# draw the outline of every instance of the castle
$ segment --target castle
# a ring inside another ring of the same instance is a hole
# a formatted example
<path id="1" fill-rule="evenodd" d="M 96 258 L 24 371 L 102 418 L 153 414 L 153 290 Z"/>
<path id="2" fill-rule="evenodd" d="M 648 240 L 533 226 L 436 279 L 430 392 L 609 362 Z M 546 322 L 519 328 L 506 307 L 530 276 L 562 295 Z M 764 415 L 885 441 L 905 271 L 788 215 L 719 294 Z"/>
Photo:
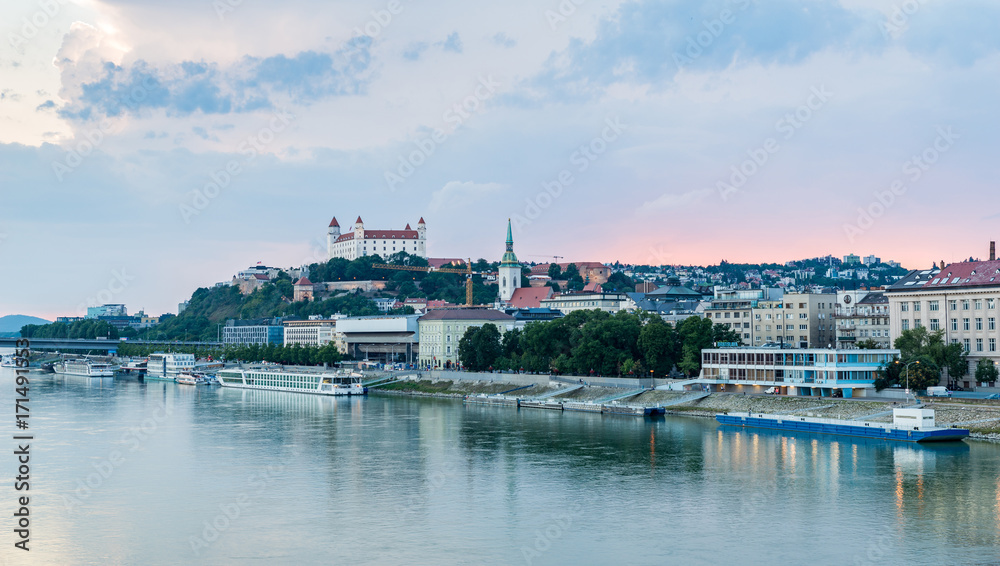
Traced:
<path id="1" fill-rule="evenodd" d="M 411 255 L 427 258 L 426 245 L 426 227 L 423 217 L 419 220 L 416 230 L 411 229 L 409 224 L 402 230 L 366 230 L 359 215 L 352 230 L 342 234 L 340 226 L 335 216 L 330 223 L 328 230 L 328 259 L 341 258 L 352 260 L 364 256 L 377 254 L 384 258 L 399 252 L 405 252 Z"/>

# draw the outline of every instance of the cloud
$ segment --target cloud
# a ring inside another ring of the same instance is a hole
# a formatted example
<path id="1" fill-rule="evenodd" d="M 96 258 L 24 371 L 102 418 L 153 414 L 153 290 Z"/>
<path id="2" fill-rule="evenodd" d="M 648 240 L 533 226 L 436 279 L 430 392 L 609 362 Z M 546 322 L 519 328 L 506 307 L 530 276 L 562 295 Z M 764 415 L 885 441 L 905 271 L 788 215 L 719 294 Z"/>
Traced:
<path id="1" fill-rule="evenodd" d="M 681 70 L 718 70 L 751 64 L 796 64 L 825 49 L 836 48 L 847 51 L 870 51 L 885 46 L 875 19 L 867 19 L 831 0 L 804 3 L 791 0 L 777 0 L 759 3 L 748 0 L 711 0 L 704 3 L 652 0 L 623 3 L 615 17 L 602 21 L 592 41 L 574 38 L 566 49 L 552 54 L 544 69 L 531 84 L 559 98 L 588 99 L 602 94 L 609 85 L 622 82 L 668 86 Z"/>
<path id="2" fill-rule="evenodd" d="M 54 101 L 50 100 L 46 100 L 45 102 L 41 104 L 36 107 L 36 111 L 38 111 L 55 108 L 55 104 Z"/>
<path id="3" fill-rule="evenodd" d="M 424 52 L 428 49 L 429 45 L 425 42 L 417 42 L 410 44 L 403 53 L 403 58 L 414 62 L 419 59 Z"/>
<path id="4" fill-rule="evenodd" d="M 509 48 L 515 47 L 517 45 L 517 41 L 511 38 L 504 33 L 502 32 L 496 34 L 491 38 L 494 43 L 502 47 Z"/>
<path id="5" fill-rule="evenodd" d="M 445 51 L 450 51 L 456 53 L 463 53 L 463 44 L 458 32 L 454 32 L 449 34 L 445 41 L 440 44 Z"/>
<path id="6" fill-rule="evenodd" d="M 451 209 L 463 207 L 473 204 L 482 199 L 505 189 L 506 185 L 495 183 L 482 183 L 451 181 L 433 193 L 428 208 L 433 211 L 438 211 L 444 209 Z"/>
<path id="7" fill-rule="evenodd" d="M 63 72 L 64 87 L 61 95 L 71 101 L 59 111 L 63 118 L 83 120 L 105 116 L 114 117 L 126 114 L 141 114 L 144 110 L 163 109 L 170 116 L 185 116 L 197 112 L 208 114 L 241 113 L 273 108 L 286 101 L 298 104 L 311 104 L 330 97 L 355 95 L 363 92 L 370 78 L 370 39 L 365 37 L 354 38 L 334 53 L 304 51 L 292 56 L 280 54 L 266 58 L 246 57 L 228 66 L 202 61 L 183 61 L 178 63 L 155 65 L 141 59 L 125 65 L 103 60 L 99 69 L 84 73 L 78 68 L 81 61 L 93 68 L 91 49 L 78 47 L 82 40 L 72 34 L 68 34 L 59 59 Z M 92 36 L 94 32 L 86 29 L 84 35 Z M 91 44 L 98 40 L 90 37 Z"/>

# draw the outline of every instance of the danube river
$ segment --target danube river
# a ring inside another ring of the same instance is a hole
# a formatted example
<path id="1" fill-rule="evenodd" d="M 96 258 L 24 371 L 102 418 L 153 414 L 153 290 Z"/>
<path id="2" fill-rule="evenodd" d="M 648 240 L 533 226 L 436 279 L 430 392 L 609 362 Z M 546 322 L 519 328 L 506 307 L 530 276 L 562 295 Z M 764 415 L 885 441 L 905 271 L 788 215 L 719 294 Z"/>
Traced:
<path id="1" fill-rule="evenodd" d="M 15 470 L 13 372 L 3 369 L 0 402 L 6 441 L 0 455 L 3 564 L 740 564 L 1000 564 L 1000 445 L 980 441 L 934 446 L 725 429 L 709 419 L 677 417 L 657 419 L 470 406 L 451 400 L 377 396 L 345 399 L 228 389 L 31 374 L 30 553 L 14 548 Z"/>

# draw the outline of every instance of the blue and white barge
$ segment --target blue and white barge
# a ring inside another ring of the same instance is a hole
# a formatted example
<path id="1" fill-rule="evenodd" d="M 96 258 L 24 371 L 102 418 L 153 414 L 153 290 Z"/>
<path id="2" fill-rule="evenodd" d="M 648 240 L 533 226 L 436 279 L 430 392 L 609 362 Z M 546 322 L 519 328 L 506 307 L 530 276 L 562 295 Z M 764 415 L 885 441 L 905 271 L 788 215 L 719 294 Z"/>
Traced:
<path id="1" fill-rule="evenodd" d="M 968 429 L 936 427 L 935 422 L 934 411 L 929 409 L 893 409 L 893 422 L 858 421 L 788 415 L 778 415 L 748 412 L 744 413 L 716 414 L 716 420 L 723 425 L 814 433 L 852 436 L 899 441 L 920 442 L 958 441 L 970 435 Z"/>

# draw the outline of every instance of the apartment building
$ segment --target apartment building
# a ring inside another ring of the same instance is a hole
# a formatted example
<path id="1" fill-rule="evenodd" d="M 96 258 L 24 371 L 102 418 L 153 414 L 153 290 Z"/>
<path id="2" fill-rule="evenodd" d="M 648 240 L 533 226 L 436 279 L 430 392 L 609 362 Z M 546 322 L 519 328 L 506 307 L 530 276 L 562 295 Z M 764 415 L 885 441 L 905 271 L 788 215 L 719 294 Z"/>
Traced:
<path id="1" fill-rule="evenodd" d="M 798 348 L 825 348 L 834 347 L 836 334 L 833 325 L 833 315 L 835 311 L 837 298 L 835 293 L 785 293 L 781 300 L 758 301 L 756 306 L 752 308 L 752 340 L 751 345 L 758 346 L 775 343 Z"/>
<path id="2" fill-rule="evenodd" d="M 890 337 L 890 316 L 889 301 L 884 292 L 874 291 L 841 291 L 837 293 L 838 300 L 833 318 L 836 330 L 836 348 L 841 349 L 855 349 L 858 342 L 872 340 L 881 348 L 890 348 L 892 341 Z"/>
<path id="3" fill-rule="evenodd" d="M 713 297 L 705 307 L 703 317 L 711 319 L 714 323 L 723 325 L 740 334 L 744 344 L 751 345 L 764 343 L 765 324 L 754 325 L 754 310 L 762 302 L 780 301 L 784 292 L 777 288 L 745 289 L 717 289 Z"/>
<path id="4" fill-rule="evenodd" d="M 322 347 L 333 341 L 336 330 L 336 320 L 322 319 L 315 319 L 311 320 L 287 320 L 283 322 L 283 342 L 286 347 L 295 344 L 306 346 Z"/>
<path id="5" fill-rule="evenodd" d="M 949 380 L 967 388 L 975 387 L 974 376 L 976 364 L 983 358 L 1000 364 L 1000 355 L 997 344 L 1000 339 L 1000 328 L 997 324 L 1000 295 L 1000 261 L 996 261 L 991 244 L 991 259 L 987 261 L 972 261 L 953 263 L 947 266 L 912 272 L 886 289 L 890 315 L 890 336 L 893 341 L 902 331 L 914 328 L 925 327 L 932 331 L 942 330 L 945 343 L 961 343 L 968 354 L 969 372 L 962 376 L 948 376 Z M 994 388 L 996 382 L 985 385 Z"/>

